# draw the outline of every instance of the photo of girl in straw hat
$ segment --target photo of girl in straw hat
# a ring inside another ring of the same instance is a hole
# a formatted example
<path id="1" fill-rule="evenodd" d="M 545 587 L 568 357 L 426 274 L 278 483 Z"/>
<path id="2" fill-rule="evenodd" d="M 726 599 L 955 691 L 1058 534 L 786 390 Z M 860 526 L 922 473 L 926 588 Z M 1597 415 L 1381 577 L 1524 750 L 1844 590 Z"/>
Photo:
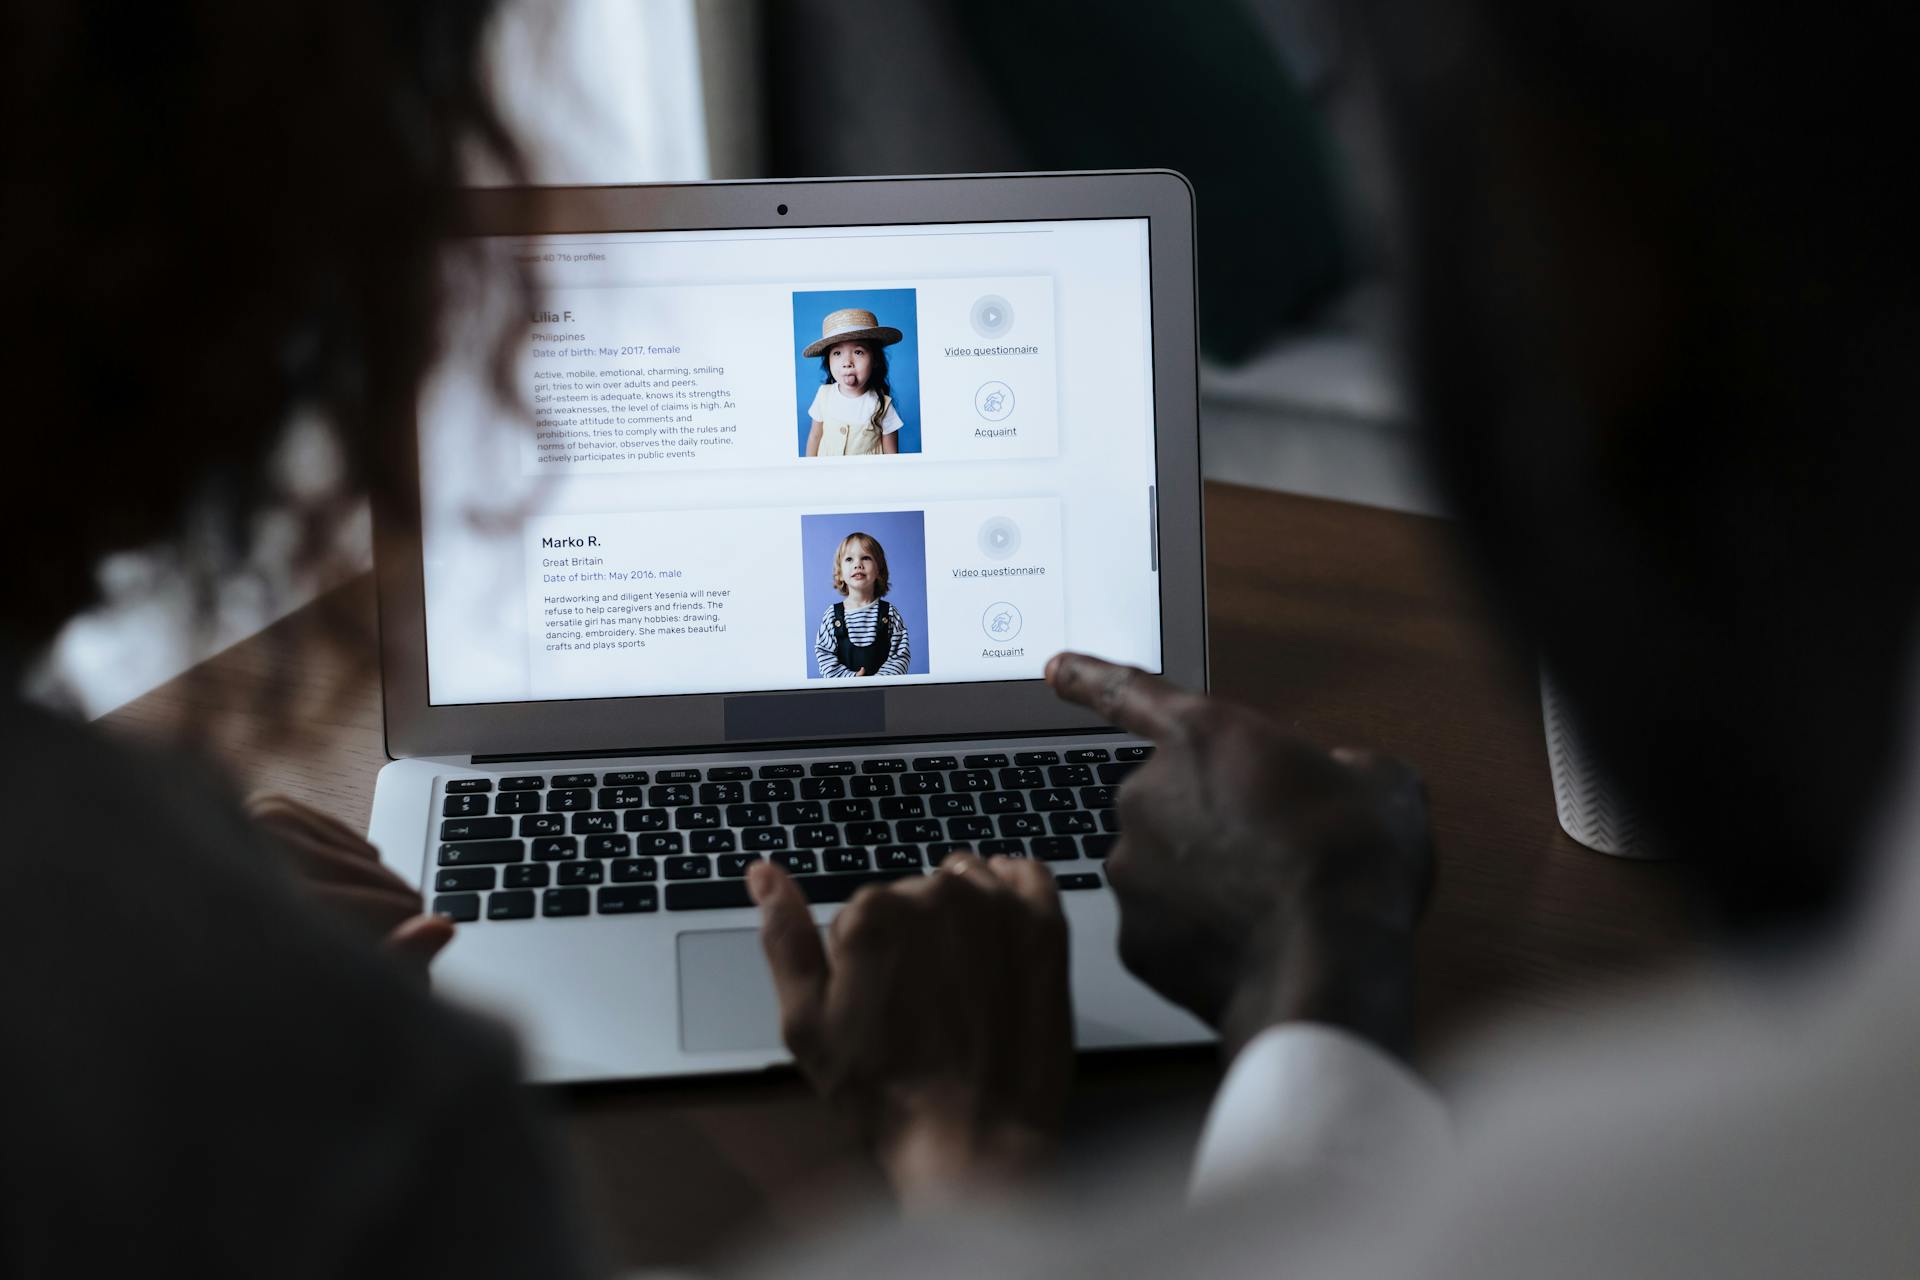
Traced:
<path id="1" fill-rule="evenodd" d="M 918 451 L 916 351 L 913 336 L 914 289 L 887 289 L 794 294 L 796 340 L 802 343 L 799 360 L 803 432 L 801 454 L 807 457 L 875 456 Z"/>

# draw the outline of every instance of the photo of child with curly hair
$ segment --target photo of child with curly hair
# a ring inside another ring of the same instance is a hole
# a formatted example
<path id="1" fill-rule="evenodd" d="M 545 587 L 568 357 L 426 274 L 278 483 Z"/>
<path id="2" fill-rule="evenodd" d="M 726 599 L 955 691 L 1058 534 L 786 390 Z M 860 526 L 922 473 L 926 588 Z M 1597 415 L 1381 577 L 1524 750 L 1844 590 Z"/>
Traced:
<path id="1" fill-rule="evenodd" d="M 885 552 L 878 540 L 858 530 L 842 538 L 834 556 L 832 588 L 844 598 L 831 604 L 822 616 L 814 647 L 821 678 L 906 675 L 912 654 L 905 617 L 884 599 L 891 585 Z"/>
<path id="2" fill-rule="evenodd" d="M 892 398 L 886 348 L 902 340 L 902 330 L 881 324 L 873 310 L 846 308 L 827 313 L 822 323 L 822 337 L 803 348 L 803 358 L 820 358 L 822 381 L 807 412 L 812 424 L 804 453 L 808 457 L 892 454 L 899 452 L 899 433 L 904 424 Z"/>

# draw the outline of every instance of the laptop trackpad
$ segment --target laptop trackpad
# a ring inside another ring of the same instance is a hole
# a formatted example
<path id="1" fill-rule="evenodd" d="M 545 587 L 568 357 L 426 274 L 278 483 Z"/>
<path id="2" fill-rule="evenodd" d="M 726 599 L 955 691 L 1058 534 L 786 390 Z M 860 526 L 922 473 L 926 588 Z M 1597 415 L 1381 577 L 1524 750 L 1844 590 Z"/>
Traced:
<path id="1" fill-rule="evenodd" d="M 688 1053 L 748 1050 L 774 1050 L 782 1047 L 776 998 L 757 929 L 682 932 L 677 938 L 681 1049 Z"/>

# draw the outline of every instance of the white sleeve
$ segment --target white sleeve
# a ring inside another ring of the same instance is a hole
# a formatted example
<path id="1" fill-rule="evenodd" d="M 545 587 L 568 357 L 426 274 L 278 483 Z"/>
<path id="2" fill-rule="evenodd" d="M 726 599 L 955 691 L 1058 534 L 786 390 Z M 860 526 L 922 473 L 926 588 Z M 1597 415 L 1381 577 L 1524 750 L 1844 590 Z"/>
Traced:
<path id="1" fill-rule="evenodd" d="M 883 434 L 892 434 L 898 432 L 904 425 L 903 421 L 896 409 L 893 399 L 889 396 L 886 411 L 881 422 L 881 430 Z"/>
<path id="2" fill-rule="evenodd" d="M 817 389 L 814 397 L 810 404 L 808 412 L 811 421 L 824 421 L 824 411 L 822 405 L 822 397 L 832 388 L 824 383 Z"/>
<path id="3" fill-rule="evenodd" d="M 1406 1067 L 1366 1041 L 1330 1026 L 1300 1021 L 1269 1028 L 1250 1042 L 1233 1062 L 1211 1106 L 1196 1158 L 1188 1195 L 1195 1200 L 1210 1199 L 1256 1179 L 1302 1175 L 1362 1184 L 1391 1182 L 1413 1167 L 1443 1160 L 1452 1152 L 1448 1115 L 1439 1098 Z"/>

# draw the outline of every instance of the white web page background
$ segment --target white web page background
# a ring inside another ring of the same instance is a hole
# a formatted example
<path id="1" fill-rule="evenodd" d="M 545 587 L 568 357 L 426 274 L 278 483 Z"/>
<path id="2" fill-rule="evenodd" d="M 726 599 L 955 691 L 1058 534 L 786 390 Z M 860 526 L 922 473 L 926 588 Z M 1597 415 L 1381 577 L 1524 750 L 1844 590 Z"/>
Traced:
<path id="1" fill-rule="evenodd" d="M 710 397 L 701 421 L 734 428 L 726 454 L 662 464 L 529 465 L 532 426 L 491 401 L 475 368 L 450 361 L 421 406 L 422 526 L 430 699 L 437 704 L 819 687 L 791 658 L 797 636 L 818 624 L 798 606 L 802 573 L 830 575 L 831 564 L 799 566 L 800 515 L 837 511 L 931 511 L 925 572 L 928 612 L 942 620 L 930 672 L 863 683 L 1036 678 L 1056 647 L 1073 647 L 1160 670 L 1159 600 L 1148 492 L 1154 481 L 1147 223 L 1121 219 L 1072 222 L 564 236 L 514 244 L 542 286 L 548 349 L 682 348 L 659 359 L 724 373 L 701 375 Z M 796 335 L 791 294 L 820 289 L 916 289 L 924 452 L 836 459 L 802 458 L 795 446 L 795 363 L 804 335 Z M 707 589 L 736 589 L 724 608 L 726 630 L 695 644 L 676 638 L 673 666 L 619 660 L 620 643 L 551 650 L 541 592 L 545 558 L 605 556 L 539 545 L 593 516 L 625 532 L 629 563 L 637 545 Z M 1013 517 L 1023 544 L 1013 563 L 1044 554 L 1048 575 L 986 593 L 1017 605 L 1026 644 L 999 644 L 956 623 L 973 609 L 983 574 L 1003 563 L 963 535 L 1013 511 L 1050 513 L 1028 534 L 1031 514 Z M 970 445 L 955 423 L 983 423 L 970 390 L 983 380 L 1009 383 L 1033 431 L 1015 456 Z M 970 321 L 970 302 L 993 293 L 1014 301 L 1011 328 L 985 336 Z M 520 392 L 532 404 L 534 369 L 601 364 L 589 354 L 523 360 Z M 1038 353 L 1018 360 L 945 351 L 1030 346 Z M 983 649 L 1020 650 L 1019 658 L 981 660 Z M 744 309 L 735 327 L 714 298 Z M 674 313 L 690 321 L 673 336 Z"/>

